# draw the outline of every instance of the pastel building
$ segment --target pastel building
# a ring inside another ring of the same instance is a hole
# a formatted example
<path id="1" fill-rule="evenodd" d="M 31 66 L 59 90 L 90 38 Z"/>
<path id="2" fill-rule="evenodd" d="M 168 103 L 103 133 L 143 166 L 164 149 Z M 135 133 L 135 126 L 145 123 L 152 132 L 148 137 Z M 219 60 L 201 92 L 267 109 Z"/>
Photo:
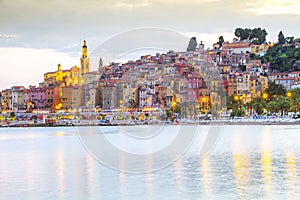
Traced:
<path id="1" fill-rule="evenodd" d="M 286 90 L 290 90 L 292 85 L 293 85 L 294 81 L 294 78 L 292 77 L 288 77 L 284 78 L 279 78 L 275 79 L 275 84 L 282 84 Z"/>
<path id="2" fill-rule="evenodd" d="M 240 42 L 232 43 L 226 42 L 222 44 L 222 49 L 225 51 L 232 53 L 239 54 L 244 53 L 251 52 L 251 48 L 249 44 L 250 43 L 244 42 Z"/>
<path id="3" fill-rule="evenodd" d="M 45 107 L 50 110 L 54 110 L 57 105 L 59 105 L 61 98 L 61 96 L 62 94 L 60 85 L 52 85 L 54 86 L 50 86 L 46 87 L 46 100 Z"/>
<path id="4" fill-rule="evenodd" d="M 30 86 L 28 92 L 28 103 L 31 102 L 29 103 L 33 104 L 33 108 L 42 109 L 44 109 L 46 105 L 46 89 L 47 88 L 43 87 Z"/>
<path id="5" fill-rule="evenodd" d="M 81 105 L 82 107 L 83 101 L 82 88 L 78 86 L 67 86 L 62 88 L 62 94 L 63 94 L 61 98 L 62 109 L 72 109 L 79 108 Z"/>
<path id="6" fill-rule="evenodd" d="M 2 93 L 1 98 L 1 102 L 2 110 L 9 110 L 11 107 L 11 89 L 5 89 L 7 90 L 3 90 Z"/>
<path id="7" fill-rule="evenodd" d="M 107 110 L 115 109 L 118 108 L 117 105 L 116 92 L 117 92 L 115 84 L 107 84 L 102 86 L 102 91 L 103 95 L 102 102 L 102 109 Z"/>
<path id="8" fill-rule="evenodd" d="M 28 96 L 26 94 L 26 88 L 23 86 L 13 86 L 11 89 L 11 97 L 10 110 L 13 110 L 26 109 L 27 104 L 28 100 Z"/>

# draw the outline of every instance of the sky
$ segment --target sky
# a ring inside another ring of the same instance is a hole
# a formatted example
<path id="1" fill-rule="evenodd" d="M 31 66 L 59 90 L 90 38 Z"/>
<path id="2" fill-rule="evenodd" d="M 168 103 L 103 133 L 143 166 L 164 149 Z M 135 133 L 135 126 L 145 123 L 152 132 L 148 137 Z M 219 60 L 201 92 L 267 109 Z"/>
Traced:
<path id="1" fill-rule="evenodd" d="M 226 41 L 232 41 L 234 30 L 238 27 L 246 28 L 262 27 L 268 31 L 267 41 L 276 41 L 278 33 L 281 29 L 285 36 L 291 36 L 300 37 L 299 29 L 300 19 L 300 0 L 254 0 L 250 1 L 242 0 L 127 0 L 75 0 L 69 1 L 53 0 L 49 1 L 39 0 L 0 0 L 0 80 L 0 90 L 16 85 L 23 85 L 27 87 L 43 81 L 43 73 L 56 70 L 58 62 L 62 65 L 62 69 L 67 69 L 75 65 L 79 65 L 82 41 L 86 39 L 90 53 L 103 43 L 118 34 L 140 28 L 151 27 L 172 30 L 188 37 L 197 37 L 198 42 L 203 41 L 207 48 L 217 41 L 219 36 L 223 35 Z"/>

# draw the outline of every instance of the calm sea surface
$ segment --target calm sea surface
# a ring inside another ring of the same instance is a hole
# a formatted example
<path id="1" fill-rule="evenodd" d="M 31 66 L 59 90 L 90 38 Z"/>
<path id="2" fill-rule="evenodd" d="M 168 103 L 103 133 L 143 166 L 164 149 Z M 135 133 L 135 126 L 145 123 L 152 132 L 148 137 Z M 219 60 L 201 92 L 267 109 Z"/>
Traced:
<path id="1" fill-rule="evenodd" d="M 139 174 L 123 173 L 100 164 L 85 148 L 77 132 L 77 128 L 71 127 L 45 128 L 0 128 L 0 199 L 41 199 L 45 200 L 60 199 L 119 199 L 123 200 L 142 199 L 285 199 L 300 199 L 300 126 L 234 126 L 224 126 L 221 136 L 209 155 L 204 158 L 200 157 L 199 151 L 201 144 L 201 140 L 196 140 L 190 150 L 185 153 L 180 159 L 165 168 L 149 173 Z M 106 127 L 102 129 L 110 131 L 107 137 L 118 140 L 122 133 L 115 131 L 114 127 Z M 174 134 L 173 127 L 165 127 L 165 131 L 170 132 L 170 137 L 166 134 L 159 139 L 163 144 Z M 204 134 L 207 127 L 201 126 L 199 130 L 199 135 Z M 133 146 L 128 140 L 123 146 Z M 109 150 L 103 149 L 109 155 Z M 120 163 L 125 162 L 120 157 Z"/>

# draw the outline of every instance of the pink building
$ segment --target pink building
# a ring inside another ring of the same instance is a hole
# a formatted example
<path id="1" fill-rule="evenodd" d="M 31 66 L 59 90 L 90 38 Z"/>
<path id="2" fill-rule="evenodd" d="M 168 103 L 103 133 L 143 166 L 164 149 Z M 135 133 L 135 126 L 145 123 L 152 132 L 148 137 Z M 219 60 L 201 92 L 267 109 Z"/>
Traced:
<path id="1" fill-rule="evenodd" d="M 33 107 L 34 109 L 39 108 L 45 108 L 46 104 L 46 89 L 47 88 L 43 87 L 30 86 L 29 90 L 28 95 L 29 102 L 33 103 L 34 107 Z"/>

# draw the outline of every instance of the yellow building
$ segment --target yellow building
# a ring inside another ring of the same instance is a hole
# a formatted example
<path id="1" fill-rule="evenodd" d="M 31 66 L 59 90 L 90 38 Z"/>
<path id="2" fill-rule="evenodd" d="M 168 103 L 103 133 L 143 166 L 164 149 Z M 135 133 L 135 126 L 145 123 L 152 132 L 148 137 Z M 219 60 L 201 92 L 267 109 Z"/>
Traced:
<path id="1" fill-rule="evenodd" d="M 267 51 L 269 47 L 269 45 L 263 44 L 257 45 L 253 44 L 249 47 L 251 47 L 250 53 L 257 55 L 263 56 Z"/>
<path id="2" fill-rule="evenodd" d="M 58 64 L 58 68 L 57 71 L 53 72 L 49 72 L 44 74 L 44 82 L 46 86 L 50 86 L 59 83 L 63 86 L 71 86 L 80 85 L 81 83 L 81 77 L 80 68 L 77 66 L 75 66 L 68 70 L 62 70 L 62 68 L 60 64 Z"/>
<path id="3" fill-rule="evenodd" d="M 82 88 L 81 87 L 67 86 L 62 88 L 62 99 L 61 97 L 62 107 L 64 109 L 74 109 L 79 107 L 82 106 L 83 102 Z"/>
<path id="4" fill-rule="evenodd" d="M 62 87 L 65 86 L 78 86 L 83 84 L 84 82 L 84 78 L 86 73 L 87 75 L 90 71 L 90 65 L 89 61 L 87 45 L 85 39 L 82 48 L 82 55 L 80 59 L 80 61 L 81 67 L 76 66 L 76 65 L 70 69 L 66 70 L 62 70 L 62 66 L 58 63 L 57 71 L 45 73 L 44 76 L 44 82 L 46 86 L 56 85 L 58 82 Z"/>
<path id="5" fill-rule="evenodd" d="M 261 94 L 265 92 L 268 87 L 268 78 L 265 76 L 260 75 L 259 79 L 261 87 L 261 92 L 260 90 Z"/>
<path id="6" fill-rule="evenodd" d="M 251 96 L 251 100 L 260 96 L 260 92 L 257 90 L 258 86 L 258 79 L 257 81 L 256 77 L 251 77 L 250 80 L 249 89 Z"/>
<path id="7" fill-rule="evenodd" d="M 80 67 L 76 66 L 76 65 L 69 69 L 63 70 L 61 65 L 58 63 L 57 71 L 45 73 L 44 76 L 44 85 L 49 88 L 50 87 L 56 87 L 58 91 L 55 94 L 53 98 L 57 100 L 51 106 L 57 109 L 65 108 L 72 109 L 82 105 L 83 104 L 82 99 L 83 93 L 81 87 L 85 82 L 89 83 L 95 80 L 100 76 L 96 73 L 90 73 L 90 65 L 88 55 L 88 51 L 85 39 L 82 48 L 82 55 L 80 59 Z M 86 79 L 86 81 L 83 80 Z"/>

